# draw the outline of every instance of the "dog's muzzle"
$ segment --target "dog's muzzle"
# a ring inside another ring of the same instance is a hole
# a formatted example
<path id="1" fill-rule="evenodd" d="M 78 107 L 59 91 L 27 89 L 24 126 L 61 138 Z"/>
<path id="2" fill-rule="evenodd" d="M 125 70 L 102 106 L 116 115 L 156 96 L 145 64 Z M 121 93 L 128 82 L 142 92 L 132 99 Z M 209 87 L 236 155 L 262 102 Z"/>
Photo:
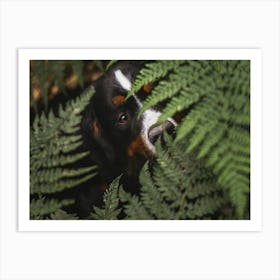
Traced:
<path id="1" fill-rule="evenodd" d="M 177 125 L 177 123 L 172 119 L 168 119 L 168 120 L 161 124 L 155 127 L 153 127 L 149 130 L 148 135 L 149 140 L 153 145 L 159 137 L 165 132 L 166 132 L 169 134 L 171 134 L 174 130 L 174 129 Z"/>

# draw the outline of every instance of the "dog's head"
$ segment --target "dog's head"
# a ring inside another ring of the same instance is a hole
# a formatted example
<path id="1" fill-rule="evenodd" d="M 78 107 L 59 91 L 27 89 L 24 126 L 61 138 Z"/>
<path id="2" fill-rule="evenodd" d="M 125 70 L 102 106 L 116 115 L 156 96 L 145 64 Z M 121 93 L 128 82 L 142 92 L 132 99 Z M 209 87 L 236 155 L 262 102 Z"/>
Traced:
<path id="1" fill-rule="evenodd" d="M 115 64 L 103 75 L 94 83 L 95 93 L 92 99 L 86 109 L 83 117 L 82 128 L 86 145 L 91 149 L 97 163 L 105 168 L 106 176 L 111 179 L 120 173 L 125 172 L 130 176 L 136 176 L 143 163 L 155 153 L 154 143 L 158 136 L 165 130 L 170 128 L 176 124 L 171 120 L 155 128 L 153 126 L 157 121 L 161 113 L 153 109 L 146 110 L 140 118 L 138 116 L 139 111 L 142 107 L 142 103 L 149 93 L 150 87 L 145 87 L 135 94 L 126 101 L 126 96 L 132 85 L 143 64 L 141 61 L 120 61 Z"/>

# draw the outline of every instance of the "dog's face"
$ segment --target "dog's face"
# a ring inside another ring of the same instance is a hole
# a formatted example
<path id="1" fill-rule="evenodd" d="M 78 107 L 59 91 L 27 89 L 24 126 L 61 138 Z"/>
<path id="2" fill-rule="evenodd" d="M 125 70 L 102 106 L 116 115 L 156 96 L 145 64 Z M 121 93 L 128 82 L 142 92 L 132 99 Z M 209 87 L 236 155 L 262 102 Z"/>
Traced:
<path id="1" fill-rule="evenodd" d="M 142 103 L 149 93 L 149 89 L 144 88 L 127 100 L 126 96 L 142 66 L 141 62 L 133 61 L 120 61 L 114 65 L 102 76 L 95 82 L 94 86 L 96 92 L 86 110 L 83 119 L 83 129 L 86 143 L 90 148 L 97 162 L 105 168 L 107 168 L 108 177 L 113 177 L 122 172 L 126 172 L 130 176 L 136 176 L 143 163 L 155 153 L 154 141 L 162 131 L 174 125 L 171 121 L 157 129 L 150 129 L 157 121 L 160 115 L 159 111 L 151 109 L 147 110 L 139 119 L 138 114 L 142 106 Z"/>

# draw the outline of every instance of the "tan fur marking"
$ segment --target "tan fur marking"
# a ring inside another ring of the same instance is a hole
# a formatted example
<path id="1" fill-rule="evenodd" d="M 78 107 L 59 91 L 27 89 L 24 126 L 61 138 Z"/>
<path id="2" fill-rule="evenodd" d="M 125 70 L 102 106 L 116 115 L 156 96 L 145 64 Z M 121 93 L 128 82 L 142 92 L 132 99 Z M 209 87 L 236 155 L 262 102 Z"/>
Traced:
<path id="1" fill-rule="evenodd" d="M 122 105 L 125 101 L 125 97 L 121 95 L 117 95 L 119 96 L 114 96 L 112 99 L 112 103 L 117 106 Z"/>
<path id="2" fill-rule="evenodd" d="M 152 91 L 153 87 L 154 87 L 152 83 L 150 83 L 145 85 L 144 84 L 143 89 L 146 93 L 150 93 Z"/>
<path id="3" fill-rule="evenodd" d="M 127 154 L 130 158 L 131 157 L 135 156 L 135 154 L 141 155 L 145 157 L 146 158 L 148 158 L 153 155 L 152 154 L 150 150 L 147 147 L 144 139 L 144 135 L 141 134 L 131 142 L 127 150 Z"/>
<path id="4" fill-rule="evenodd" d="M 95 137 L 99 137 L 101 133 L 99 125 L 96 120 L 95 122 L 94 120 L 93 124 L 93 128 L 94 134 Z"/>
<path id="5" fill-rule="evenodd" d="M 141 135 L 139 136 L 131 142 L 129 146 L 127 151 L 128 155 L 128 156 L 133 157 L 135 153 L 140 152 L 141 154 L 141 150 L 144 149 L 144 143 L 142 139 Z"/>

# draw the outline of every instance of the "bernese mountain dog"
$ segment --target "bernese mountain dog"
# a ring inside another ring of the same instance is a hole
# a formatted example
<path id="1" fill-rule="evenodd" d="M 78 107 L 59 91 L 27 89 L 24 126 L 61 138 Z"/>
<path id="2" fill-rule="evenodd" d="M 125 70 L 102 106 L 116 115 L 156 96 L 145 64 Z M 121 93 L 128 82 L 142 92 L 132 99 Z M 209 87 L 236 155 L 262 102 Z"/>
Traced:
<path id="1" fill-rule="evenodd" d="M 77 198 L 78 212 L 81 217 L 87 216 L 92 210 L 93 205 L 101 206 L 103 193 L 113 179 L 122 174 L 121 182 L 125 190 L 133 194 L 138 194 L 140 186 L 138 180 L 139 173 L 144 163 L 152 158 L 156 151 L 154 144 L 157 138 L 166 130 L 172 130 L 176 125 L 176 121 L 171 118 L 161 125 L 154 127 L 161 113 L 157 108 L 153 108 L 146 110 L 139 118 L 139 112 L 146 97 L 151 93 L 152 85 L 146 85 L 138 92 L 126 100 L 126 97 L 136 77 L 140 70 L 144 65 L 144 61 L 119 61 L 114 64 L 99 78 L 94 83 L 95 93 L 85 110 L 83 115 L 81 127 L 86 149 L 90 150 L 93 161 L 99 166 L 99 174 L 98 179 L 95 179 L 95 185 L 82 189 Z"/>

